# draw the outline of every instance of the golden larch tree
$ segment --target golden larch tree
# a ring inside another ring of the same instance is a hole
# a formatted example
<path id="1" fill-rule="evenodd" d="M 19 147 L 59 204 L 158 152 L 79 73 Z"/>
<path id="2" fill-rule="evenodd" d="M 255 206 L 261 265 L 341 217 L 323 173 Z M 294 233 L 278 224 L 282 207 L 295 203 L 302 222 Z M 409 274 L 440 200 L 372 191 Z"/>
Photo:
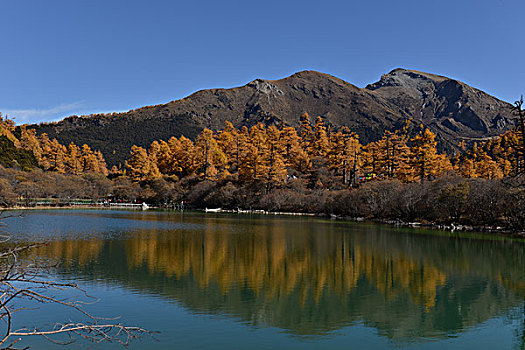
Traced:
<path id="1" fill-rule="evenodd" d="M 291 127 L 284 127 L 281 131 L 281 139 L 283 146 L 283 155 L 287 165 L 288 166 L 296 171 L 304 173 L 308 171 L 311 165 L 310 157 L 305 149 L 301 145 L 301 140 L 297 133 L 295 128 Z"/>
<path id="2" fill-rule="evenodd" d="M 408 163 L 411 169 L 412 175 L 412 180 L 418 180 L 423 181 L 426 179 L 432 179 L 444 172 L 452 169 L 450 162 L 446 156 L 438 154 L 436 147 L 437 143 L 435 140 L 436 135 L 428 129 L 425 129 L 411 139 L 410 155 L 410 159 Z"/>
<path id="3" fill-rule="evenodd" d="M 160 171 L 159 171 L 157 166 L 150 158 L 145 148 L 133 145 L 131 149 L 130 159 L 126 162 L 126 166 L 128 170 L 127 174 L 134 180 L 136 181 L 153 180 L 161 177 Z"/>
<path id="4" fill-rule="evenodd" d="M 80 148 L 78 146 L 71 142 L 67 149 L 66 168 L 66 172 L 77 175 L 82 173 L 83 169 L 82 162 L 82 156 Z"/>
<path id="5" fill-rule="evenodd" d="M 206 128 L 197 137 L 195 145 L 195 159 L 197 168 L 204 180 L 216 180 L 221 173 L 221 172 L 225 170 L 227 159 L 223 151 L 220 149 L 212 131 Z"/>
<path id="6" fill-rule="evenodd" d="M 287 175 L 287 171 L 284 158 L 285 149 L 286 145 L 281 138 L 282 133 L 275 125 L 271 125 L 266 129 L 268 149 L 266 162 L 268 169 L 267 180 L 268 188 L 278 186 L 285 182 Z"/>

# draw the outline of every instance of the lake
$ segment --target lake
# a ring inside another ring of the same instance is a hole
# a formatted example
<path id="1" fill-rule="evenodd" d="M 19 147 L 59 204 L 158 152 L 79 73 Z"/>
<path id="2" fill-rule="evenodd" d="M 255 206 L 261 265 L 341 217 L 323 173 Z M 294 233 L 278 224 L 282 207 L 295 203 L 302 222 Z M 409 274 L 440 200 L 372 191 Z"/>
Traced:
<path id="1" fill-rule="evenodd" d="M 481 235 L 399 228 L 382 225 L 338 221 L 309 217 L 166 212 L 153 211 L 67 210 L 24 211 L 24 217 L 7 219 L 5 229 L 17 240 L 25 242 L 48 241 L 47 245 L 33 250 L 21 259 L 41 259 L 60 262 L 51 277 L 63 281 L 74 281 L 99 300 L 84 307 L 91 313 L 103 317 L 119 317 L 118 322 L 159 331 L 155 340 L 148 337 L 132 342 L 130 349 L 440 349 L 523 349 L 525 338 L 525 242 L 508 238 L 490 239 Z M 16 326 L 47 325 L 81 316 L 53 305 L 19 312 Z M 38 338 L 27 338 L 20 343 L 38 348 L 65 349 Z M 118 344 L 93 344 L 80 342 L 65 348 L 120 349 Z M 79 298 L 75 293 L 55 291 L 58 297 Z"/>

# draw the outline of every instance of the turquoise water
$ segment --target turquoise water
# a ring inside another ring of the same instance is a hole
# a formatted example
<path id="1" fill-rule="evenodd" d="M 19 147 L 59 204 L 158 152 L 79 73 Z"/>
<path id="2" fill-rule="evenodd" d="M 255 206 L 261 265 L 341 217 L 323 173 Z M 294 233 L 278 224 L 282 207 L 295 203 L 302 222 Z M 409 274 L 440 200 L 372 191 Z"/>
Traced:
<path id="1" fill-rule="evenodd" d="M 159 331 L 155 339 L 148 337 L 132 342 L 130 349 L 427 349 L 522 349 L 524 344 L 525 276 L 525 243 L 509 239 L 488 240 L 476 235 L 460 236 L 453 234 L 393 228 L 388 226 L 350 223 L 303 217 L 93 210 L 24 211 L 24 218 L 8 218 L 6 230 L 18 241 L 49 241 L 46 246 L 34 250 L 22 259 L 41 259 L 59 262 L 51 278 L 76 282 L 99 300 L 85 307 L 90 313 L 103 317 L 120 316 L 118 322 Z M 80 315 L 58 306 L 45 306 L 17 313 L 16 326 L 51 326 L 54 322 L 81 319 Z M 36 348 L 65 348 L 41 339 L 27 338 L 21 343 Z M 120 345 L 77 342 L 71 348 L 117 349 Z M 78 293 L 57 291 L 57 296 L 71 299 L 86 298 Z"/>

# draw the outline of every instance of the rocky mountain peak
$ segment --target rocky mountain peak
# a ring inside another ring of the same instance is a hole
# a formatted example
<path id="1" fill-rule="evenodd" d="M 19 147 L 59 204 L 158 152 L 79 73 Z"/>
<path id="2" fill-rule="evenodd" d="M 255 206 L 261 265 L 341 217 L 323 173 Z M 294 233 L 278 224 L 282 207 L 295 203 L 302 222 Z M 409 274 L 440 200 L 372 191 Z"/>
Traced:
<path id="1" fill-rule="evenodd" d="M 283 92 L 275 85 L 267 81 L 260 79 L 255 79 L 255 80 L 247 84 L 246 86 L 250 87 L 261 93 L 266 94 L 272 94 L 283 95 Z"/>
<path id="2" fill-rule="evenodd" d="M 424 98 L 425 95 L 428 95 L 429 91 L 434 90 L 437 84 L 449 79 L 438 75 L 400 68 L 397 68 L 386 74 L 383 74 L 378 82 L 369 85 L 365 88 L 372 91 L 381 89 L 390 88 L 402 87 L 406 94 L 407 92 L 414 97 L 420 98 Z"/>

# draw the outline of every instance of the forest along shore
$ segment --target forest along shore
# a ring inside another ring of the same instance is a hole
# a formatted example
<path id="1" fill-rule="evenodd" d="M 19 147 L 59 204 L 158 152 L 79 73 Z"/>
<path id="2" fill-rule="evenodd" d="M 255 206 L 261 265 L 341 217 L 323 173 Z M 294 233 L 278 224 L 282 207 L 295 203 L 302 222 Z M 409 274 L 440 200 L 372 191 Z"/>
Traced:
<path id="1" fill-rule="evenodd" d="M 439 153 L 435 134 L 428 129 L 409 120 L 397 130 L 385 132 L 381 139 L 362 146 L 358 134 L 347 129 L 335 130 L 325 125 L 322 117 L 317 117 L 314 125 L 306 112 L 300 118 L 298 127 L 257 124 L 249 128 L 245 126 L 239 129 L 228 123 L 219 131 L 204 129 L 194 141 L 183 136 L 153 142 L 148 149 L 137 146 L 131 147 L 129 160 L 108 170 L 100 152 L 72 144 L 66 146 L 7 120 L 0 123 L 4 133 L 0 140 L 7 149 L 16 151 L 3 154 L 11 157 L 0 162 L 11 167 L 0 166 L 0 199 L 3 207 L 28 206 L 35 202 L 57 201 L 64 204 L 74 201 L 81 205 L 88 202 L 145 203 L 151 206 L 171 208 L 181 203 L 187 208 L 220 208 L 228 210 L 261 210 L 267 212 L 312 213 L 343 218 L 362 218 L 373 221 L 403 223 L 432 223 L 446 227 L 471 227 L 521 232 L 525 231 L 525 163 L 522 159 L 521 134 L 517 129 L 453 155 Z"/>

